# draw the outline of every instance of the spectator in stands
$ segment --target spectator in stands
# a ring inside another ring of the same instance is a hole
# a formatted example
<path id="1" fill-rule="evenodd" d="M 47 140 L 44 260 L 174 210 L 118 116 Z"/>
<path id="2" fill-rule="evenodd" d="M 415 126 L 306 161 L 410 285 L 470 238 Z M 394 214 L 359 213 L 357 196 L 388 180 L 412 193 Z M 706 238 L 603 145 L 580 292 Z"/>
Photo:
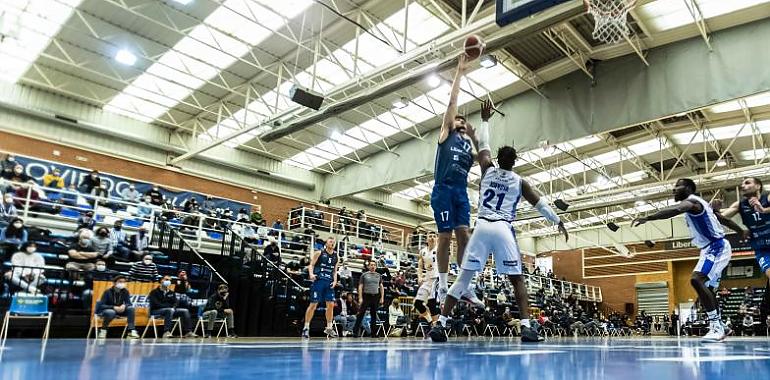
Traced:
<path id="1" fill-rule="evenodd" d="M 76 233 L 84 229 L 93 230 L 96 224 L 94 217 L 94 212 L 89 210 L 85 214 L 80 216 L 77 221 Z"/>
<path id="2" fill-rule="evenodd" d="M 153 261 L 153 256 L 149 254 L 146 254 L 141 261 L 136 262 L 132 264 L 129 272 L 129 276 L 133 281 L 144 282 L 153 282 L 157 280 L 158 274 L 157 266 Z"/>
<path id="3" fill-rule="evenodd" d="M 45 265 L 44 259 L 40 254 L 36 252 L 37 246 L 35 242 L 27 242 L 22 244 L 19 252 L 14 253 L 11 259 L 11 270 L 5 274 L 7 279 L 11 280 L 11 283 L 20 288 L 25 292 L 35 294 L 38 292 L 38 288 L 45 283 L 44 271 Z"/>
<path id="4" fill-rule="evenodd" d="M 97 252 L 92 240 L 93 236 L 93 231 L 87 229 L 83 229 L 79 232 L 77 242 L 70 246 L 68 252 L 69 260 L 66 264 L 65 269 L 73 271 L 93 271 L 96 266 L 96 262 L 100 257 L 99 253 Z"/>
<path id="5" fill-rule="evenodd" d="M 11 219 L 10 224 L 5 228 L 0 231 L 0 243 L 5 246 L 13 247 L 14 250 L 19 249 L 22 244 L 27 242 L 28 238 L 28 232 L 21 218 L 16 217 Z"/>
<path id="6" fill-rule="evenodd" d="M 257 233 L 258 237 L 260 240 L 264 240 L 268 238 L 270 231 L 270 230 L 266 225 L 266 221 L 262 220 L 259 225 L 257 229 Z"/>
<path id="7" fill-rule="evenodd" d="M 342 326 L 342 336 L 344 337 L 352 334 L 356 318 L 355 316 L 358 311 L 358 306 L 354 300 L 352 293 L 343 292 L 335 304 L 334 321 Z"/>
<path id="8" fill-rule="evenodd" d="M 546 276 L 551 279 L 555 279 L 555 277 L 553 271 L 550 269 L 549 269 Z"/>
<path id="9" fill-rule="evenodd" d="M 127 328 L 129 331 L 127 338 L 132 339 L 136 339 L 140 337 L 135 328 L 135 313 L 130 294 L 127 288 L 127 280 L 125 276 L 119 275 L 113 279 L 113 286 L 104 291 L 99 302 L 97 304 L 97 308 L 96 312 L 102 319 L 102 329 L 99 333 L 98 338 L 102 339 L 106 338 L 107 329 L 112 320 L 119 316 L 123 316 L 127 318 Z"/>
<path id="10" fill-rule="evenodd" d="M 110 232 L 108 228 L 104 227 L 100 227 L 96 230 L 92 239 L 92 243 L 97 253 L 99 253 L 99 257 L 106 260 L 111 258 L 114 252 L 114 248 L 112 240 L 110 238 Z"/>
<path id="11" fill-rule="evenodd" d="M 375 328 L 377 319 L 376 317 L 378 306 L 384 304 L 384 288 L 382 275 L 377 272 L 377 266 L 374 261 L 370 261 L 367 266 L 368 271 L 362 274 L 359 280 L 358 291 L 360 308 L 356 318 L 354 329 L 355 336 L 359 335 L 361 325 L 363 317 L 367 310 L 370 312 L 371 318 L 370 324 L 372 333 L 376 332 Z"/>
<path id="12" fill-rule="evenodd" d="M 124 188 L 121 193 L 121 199 L 125 202 L 134 203 L 138 203 L 142 197 L 142 195 L 136 188 L 134 184 L 129 184 L 128 188 Z"/>
<path id="13" fill-rule="evenodd" d="M 259 240 L 259 238 L 254 228 L 253 223 L 249 222 L 250 223 L 242 225 L 240 233 L 242 237 L 247 243 L 254 244 Z"/>
<path id="14" fill-rule="evenodd" d="M 216 205 L 214 200 L 212 196 L 208 195 L 207 194 L 204 201 L 201 206 L 201 211 L 204 213 L 209 213 L 216 210 Z"/>
<path id="15" fill-rule="evenodd" d="M 206 319 L 206 330 L 204 334 L 204 338 L 211 338 L 216 320 L 224 318 L 226 322 L 229 333 L 228 338 L 238 338 L 233 332 L 234 328 L 234 313 L 229 303 L 229 287 L 225 284 L 220 284 L 217 289 L 217 292 L 208 299 L 202 316 L 205 321 Z"/>
<path id="16" fill-rule="evenodd" d="M 156 288 L 149 293 L 150 315 L 164 317 L 164 331 L 163 338 L 169 338 L 173 337 L 171 330 L 174 325 L 172 321 L 175 317 L 181 318 L 182 332 L 186 338 L 194 338 L 198 336 L 192 332 L 191 316 L 188 309 L 178 307 L 178 302 L 177 298 L 170 288 L 171 282 L 171 277 L 167 275 L 162 278 L 160 286 Z"/>
<path id="17" fill-rule="evenodd" d="M 21 186 L 17 187 L 14 196 L 16 209 L 24 209 L 27 202 L 29 202 L 29 210 L 37 212 L 51 212 L 52 208 L 51 206 L 41 203 L 41 201 L 47 201 L 45 194 L 31 178 Z"/>
<path id="18" fill-rule="evenodd" d="M 750 314 L 746 314 L 743 319 L 742 323 L 743 335 L 748 336 L 753 336 L 755 335 L 754 326 L 754 320 L 752 315 Z"/>
<path id="19" fill-rule="evenodd" d="M 400 307 L 400 302 L 398 298 L 393 298 L 390 305 L 388 309 L 388 322 L 389 326 L 393 327 L 400 326 L 404 326 L 408 324 L 406 317 L 403 311 Z M 394 333 L 393 336 L 400 336 L 400 333 Z"/>
<path id="20" fill-rule="evenodd" d="M 188 294 L 192 291 L 191 285 L 188 279 L 187 272 L 181 269 L 177 275 L 177 279 L 175 280 L 175 284 L 174 291 L 176 295 L 179 302 L 179 307 L 189 308 L 192 302 L 192 300 Z"/>
<path id="21" fill-rule="evenodd" d="M 130 242 L 129 246 L 132 255 L 132 259 L 137 259 L 143 257 L 148 254 L 150 254 L 149 247 L 149 236 L 145 227 L 140 226 L 137 233 L 130 237 Z"/>
<path id="22" fill-rule="evenodd" d="M 99 186 L 93 188 L 91 194 L 93 198 L 91 200 L 91 205 L 95 208 L 98 202 L 98 205 L 110 208 L 114 210 L 117 208 L 110 200 L 108 184 L 106 181 L 101 181 Z"/>
<path id="23" fill-rule="evenodd" d="M 352 286 L 352 272 L 348 266 L 347 262 L 343 262 L 339 269 L 338 276 L 339 282 L 343 290 L 351 290 Z"/>
<path id="24" fill-rule="evenodd" d="M 537 276 L 541 276 L 541 270 L 539 266 L 536 266 L 534 271 L 533 274 L 533 275 Z"/>
<path id="25" fill-rule="evenodd" d="M 93 280 L 112 280 L 118 273 L 118 272 L 108 269 L 106 261 L 102 259 L 98 259 L 95 264 L 95 269 L 93 272 Z"/>
<path id="26" fill-rule="evenodd" d="M 14 203 L 13 194 L 7 193 L 3 197 L 0 203 L 0 220 L 4 221 L 6 225 L 12 219 L 18 215 L 18 212 L 16 208 Z"/>
<path id="27" fill-rule="evenodd" d="M 521 323 L 519 319 L 515 319 L 510 309 L 510 307 L 506 307 L 502 315 L 501 314 L 501 319 L 504 325 L 513 331 L 513 334 L 519 335 L 521 330 Z M 544 313 L 543 314 L 544 317 Z"/>
<path id="28" fill-rule="evenodd" d="M 17 163 L 15 156 L 11 154 L 7 154 L 4 160 L 0 164 L 0 175 L 2 178 L 6 178 L 6 176 L 10 176 L 13 171 L 13 169 Z"/>
<path id="29" fill-rule="evenodd" d="M 99 172 L 97 170 L 93 170 L 89 175 L 82 179 L 78 187 L 79 192 L 86 194 L 91 194 L 94 189 L 100 186 L 101 180 L 99 176 Z"/>
<path id="30" fill-rule="evenodd" d="M 123 220 L 116 220 L 113 225 L 113 228 L 111 229 L 109 234 L 115 254 L 120 257 L 131 261 L 131 252 L 130 245 L 128 241 L 128 237 L 123 229 Z"/>
<path id="31" fill-rule="evenodd" d="M 150 204 L 158 206 L 163 206 L 165 199 L 163 194 L 160 190 L 159 186 L 156 183 L 152 188 L 145 193 L 145 197 L 150 196 Z"/>
<path id="32" fill-rule="evenodd" d="M 183 211 L 187 213 L 196 213 L 200 209 L 200 205 L 197 200 L 194 196 L 190 196 L 181 204 Z"/>
<path id="33" fill-rule="evenodd" d="M 150 196 L 144 196 L 140 201 L 137 207 L 137 217 L 145 219 L 149 219 L 157 208 L 157 206 L 152 205 Z"/>
<path id="34" fill-rule="evenodd" d="M 176 218 L 176 215 L 175 208 L 172 203 L 172 199 L 169 199 L 164 202 L 162 206 L 161 218 L 167 220 L 171 220 Z"/>
<path id="35" fill-rule="evenodd" d="M 25 172 L 23 165 L 17 163 L 13 168 L 13 171 L 9 173 L 3 178 L 9 181 L 18 182 L 15 184 L 9 184 L 9 188 L 15 191 L 19 187 L 19 183 L 26 183 L 31 179 Z"/>
<path id="36" fill-rule="evenodd" d="M 263 255 L 270 261 L 278 267 L 281 263 L 281 255 L 279 247 L 275 238 L 271 236 L 267 238 L 268 244 L 264 248 Z"/>
<path id="37" fill-rule="evenodd" d="M 242 207 L 236 217 L 236 221 L 242 223 L 246 223 L 250 220 L 250 216 L 247 209 Z"/>
<path id="38" fill-rule="evenodd" d="M 79 194 L 75 185 L 74 184 L 70 184 L 66 191 L 62 192 L 60 197 L 59 202 L 64 205 L 73 207 L 78 205 L 79 201 Z"/>
<path id="39" fill-rule="evenodd" d="M 64 180 L 61 176 L 61 170 L 55 167 L 52 172 L 45 174 L 42 179 L 42 183 L 43 187 L 49 188 L 64 189 L 64 184 L 65 186 Z"/>
<path id="40" fill-rule="evenodd" d="M 272 227 L 272 231 L 270 231 L 270 235 L 278 237 L 283 230 L 283 226 L 281 222 L 281 220 L 277 220 L 273 223 Z"/>

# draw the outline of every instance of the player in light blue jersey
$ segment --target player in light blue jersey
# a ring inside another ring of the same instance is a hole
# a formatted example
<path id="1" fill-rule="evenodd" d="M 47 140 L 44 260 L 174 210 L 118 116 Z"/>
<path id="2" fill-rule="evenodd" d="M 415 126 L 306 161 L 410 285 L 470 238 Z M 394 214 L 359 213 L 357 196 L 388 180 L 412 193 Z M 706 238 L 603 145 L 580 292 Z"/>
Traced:
<path id="1" fill-rule="evenodd" d="M 762 191 L 763 187 L 761 180 L 755 177 L 744 178 L 740 186 L 743 198 L 739 201 L 734 202 L 730 207 L 720 210 L 721 202 L 715 202 L 715 211 L 718 211 L 717 217 L 721 220 L 731 218 L 739 213 L 742 221 L 742 222 L 748 229 L 745 237 L 749 239 L 757 261 L 761 271 L 765 274 L 770 282 L 770 197 Z"/>
<path id="2" fill-rule="evenodd" d="M 489 255 L 493 254 L 498 274 L 507 275 L 514 288 L 516 300 L 519 308 L 522 327 L 521 338 L 523 342 L 536 342 L 541 340 L 536 331 L 530 327 L 528 294 L 522 272 L 522 260 L 515 236 L 515 231 L 511 224 L 515 220 L 517 204 L 522 197 L 541 213 L 550 222 L 558 225 L 559 230 L 568 240 L 568 233 L 563 223 L 553 210 L 526 181 L 512 170 L 517 157 L 515 148 L 508 146 L 501 147 L 496 154 L 500 168 L 494 167 L 490 153 L 488 120 L 492 110 L 491 102 L 486 101 L 482 107 L 482 122 L 477 132 L 469 127 L 469 132 L 479 152 L 478 158 L 482 174 L 478 212 L 478 221 L 468 244 L 467 252 L 461 263 L 461 271 L 456 281 L 449 290 L 438 321 L 430 331 L 430 337 L 435 342 L 443 342 L 447 341 L 446 322 L 451 312 L 476 273 L 482 270 L 488 259 Z"/>
<path id="3" fill-rule="evenodd" d="M 457 105 L 461 79 L 467 69 L 467 58 L 463 52 L 458 59 L 458 66 L 451 89 L 449 102 L 441 126 L 437 149 L 434 172 L 434 185 L 431 195 L 431 204 L 439 235 L 437 247 L 437 262 L 439 279 L 437 300 L 442 303 L 448 291 L 449 250 L 453 231 L 457 240 L 457 263 L 461 263 L 469 236 L 470 214 L 470 204 L 467 193 L 468 181 L 468 174 L 474 161 L 474 155 L 471 138 L 466 132 L 470 126 L 464 116 L 458 113 Z M 484 307 L 484 303 L 480 301 L 473 291 L 465 289 L 461 298 L 479 307 Z"/>
<path id="4" fill-rule="evenodd" d="M 678 204 L 645 217 L 637 218 L 632 221 L 632 226 L 639 226 L 651 220 L 669 219 L 684 213 L 687 225 L 693 238 L 693 242 L 700 250 L 700 257 L 691 277 L 691 284 L 698 295 L 700 302 L 707 314 L 710 324 L 709 331 L 702 339 L 708 342 L 716 342 L 724 340 L 726 336 L 725 327 L 719 318 L 718 305 L 715 293 L 708 287 L 717 288 L 722 272 L 729 262 L 732 253 L 730 244 L 724 237 L 724 231 L 717 216 L 710 205 L 700 197 L 695 195 L 696 187 L 695 182 L 686 178 L 677 181 L 673 190 L 674 199 Z M 744 231 L 735 223 L 723 218 L 722 223 L 742 235 Z"/>

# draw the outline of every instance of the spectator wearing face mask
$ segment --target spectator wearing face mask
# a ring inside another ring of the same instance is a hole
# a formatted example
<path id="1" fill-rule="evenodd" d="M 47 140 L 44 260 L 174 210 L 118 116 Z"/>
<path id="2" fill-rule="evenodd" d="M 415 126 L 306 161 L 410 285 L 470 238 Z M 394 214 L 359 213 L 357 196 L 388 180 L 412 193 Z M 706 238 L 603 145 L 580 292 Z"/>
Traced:
<path id="1" fill-rule="evenodd" d="M 191 285 L 188 279 L 187 272 L 183 270 L 178 273 L 175 283 L 174 291 L 179 301 L 179 306 L 187 308 L 191 305 L 192 300 L 188 294 L 192 289 Z"/>
<path id="2" fill-rule="evenodd" d="M 185 213 L 193 213 L 197 212 L 200 208 L 200 206 L 196 198 L 192 196 L 188 198 L 181 204 L 182 208 Z"/>
<path id="3" fill-rule="evenodd" d="M 123 229 L 123 221 L 121 220 L 114 221 L 113 227 L 109 233 L 110 239 L 112 243 L 114 252 L 116 253 L 116 255 L 127 260 L 131 260 L 131 250 L 129 246 L 127 235 Z"/>
<path id="4" fill-rule="evenodd" d="M 270 230 L 266 225 L 266 221 L 262 220 L 259 225 L 257 229 L 257 236 L 258 234 L 259 239 L 264 240 L 268 238 L 270 231 Z"/>
<path id="5" fill-rule="evenodd" d="M 241 208 L 238 213 L 236 217 L 236 221 L 242 223 L 246 223 L 250 220 L 250 216 L 248 212 L 245 208 Z"/>
<path id="6" fill-rule="evenodd" d="M 206 196 L 205 200 L 201 206 L 201 211 L 204 213 L 209 213 L 215 210 L 216 210 L 216 205 L 214 199 L 210 196 Z"/>
<path id="7" fill-rule="evenodd" d="M 0 163 L 0 177 L 5 178 L 11 175 L 16 164 L 17 164 L 15 156 L 11 154 L 7 154 L 5 159 Z"/>
<path id="8" fill-rule="evenodd" d="M 133 281 L 144 282 L 154 282 L 158 277 L 158 272 L 156 264 L 153 261 L 153 256 L 148 254 L 143 257 L 142 261 L 134 262 L 131 267 L 129 272 L 129 276 Z"/>
<path id="9" fill-rule="evenodd" d="M 26 183 L 16 188 L 14 196 L 16 209 L 24 209 L 27 202 L 29 203 L 29 210 L 37 212 L 50 212 L 51 206 L 41 203 L 41 201 L 47 201 L 45 194 L 33 180 L 28 180 Z"/>
<path id="10" fill-rule="evenodd" d="M 134 203 L 138 203 L 142 197 L 142 194 L 138 191 L 136 189 L 134 184 L 130 184 L 128 187 L 123 189 L 121 193 L 121 199 L 125 202 Z"/>
<path id="11" fill-rule="evenodd" d="M 99 186 L 94 188 L 91 193 L 92 197 L 93 197 L 91 203 L 93 207 L 96 207 L 96 204 L 113 209 L 113 211 L 118 207 L 110 201 L 109 189 L 107 181 L 101 181 Z"/>
<path id="12" fill-rule="evenodd" d="M 172 203 L 173 202 L 169 199 L 167 200 L 166 200 L 162 207 L 162 212 L 161 217 L 166 220 L 171 220 L 177 217 L 176 216 L 175 208 Z"/>
<path id="13" fill-rule="evenodd" d="M 270 231 L 270 233 L 273 237 L 274 236 L 278 237 L 282 230 L 283 230 L 283 226 L 280 220 L 276 220 L 272 226 L 272 231 Z"/>
<path id="14" fill-rule="evenodd" d="M 64 189 L 65 185 L 64 180 L 61 176 L 61 170 L 55 167 L 52 172 L 45 174 L 42 179 L 42 183 L 43 187 L 49 188 Z"/>
<path id="15" fill-rule="evenodd" d="M 40 254 L 36 252 L 36 243 L 32 242 L 25 242 L 21 247 L 19 252 L 14 253 L 11 259 L 12 270 L 6 273 L 6 278 L 10 280 L 12 284 L 20 288 L 27 293 L 36 294 L 39 287 L 45 283 L 44 271 L 45 265 L 44 259 Z"/>
<path id="16" fill-rule="evenodd" d="M 0 231 L 0 243 L 8 246 L 9 245 L 14 247 L 14 249 L 18 249 L 22 244 L 27 242 L 28 236 L 28 232 L 21 218 L 16 217 L 13 218 L 8 226 Z"/>
<path id="17" fill-rule="evenodd" d="M 13 196 L 12 194 L 5 194 L 2 199 L 0 203 L 0 221 L 4 222 L 6 226 L 9 221 L 18 216 L 18 212 L 15 206 Z"/>
<path id="18" fill-rule="evenodd" d="M 233 333 L 234 325 L 234 313 L 229 303 L 229 287 L 225 284 L 220 284 L 217 289 L 217 293 L 211 296 L 207 302 L 202 316 L 206 323 L 206 330 L 204 338 L 211 338 L 214 326 L 216 320 L 224 318 L 226 322 L 229 333 L 228 338 L 234 338 L 238 337 Z"/>
<path id="19" fill-rule="evenodd" d="M 99 302 L 97 304 L 97 308 L 96 312 L 102 319 L 102 329 L 99 333 L 98 338 L 102 339 L 106 338 L 107 330 L 111 321 L 120 316 L 127 318 L 127 328 L 129 331 L 127 338 L 132 339 L 136 339 L 140 337 L 135 328 L 135 311 L 131 301 L 131 297 L 127 287 L 127 280 L 125 276 L 119 275 L 113 279 L 113 286 L 104 291 Z"/>
<path id="20" fill-rule="evenodd" d="M 77 221 L 77 225 L 76 232 L 78 232 L 84 229 L 91 230 L 95 227 L 96 223 L 93 211 L 87 211 L 85 214 L 80 216 Z"/>
<path id="21" fill-rule="evenodd" d="M 147 232 L 146 228 L 142 226 L 139 229 L 137 233 L 130 237 L 130 246 L 131 252 L 134 258 L 141 258 L 150 253 L 149 248 L 149 235 Z"/>
<path id="22" fill-rule="evenodd" d="M 178 301 L 174 292 L 170 289 L 171 281 L 170 276 L 163 276 L 160 286 L 152 290 L 149 294 L 149 302 L 151 315 L 162 317 L 164 318 L 164 331 L 163 338 L 169 338 L 173 337 L 171 330 L 174 324 L 172 320 L 177 317 L 181 318 L 182 326 L 182 331 L 185 337 L 190 338 L 194 338 L 198 336 L 192 332 L 192 325 L 189 310 L 185 308 L 178 307 Z"/>
<path id="23" fill-rule="evenodd" d="M 144 196 L 140 201 L 137 207 L 137 217 L 141 218 L 148 219 L 152 216 L 157 206 L 154 207 L 151 203 L 151 196 Z"/>
<path id="24" fill-rule="evenodd" d="M 277 266 L 280 266 L 281 262 L 281 255 L 279 247 L 274 237 L 268 237 L 268 244 L 264 247 L 263 255 L 270 261 Z"/>
<path id="25" fill-rule="evenodd" d="M 24 166 L 18 163 L 13 166 L 13 170 L 4 177 L 3 178 L 7 180 L 20 183 L 24 183 L 28 182 L 31 178 L 25 173 Z M 19 184 L 11 184 L 11 186 L 14 190 L 18 188 Z"/>
<path id="26" fill-rule="evenodd" d="M 145 197 L 149 196 L 150 198 L 150 204 L 158 206 L 163 206 L 164 204 L 164 195 L 162 194 L 158 185 L 153 185 L 153 187 L 145 193 Z"/>
<path id="27" fill-rule="evenodd" d="M 87 194 L 91 194 L 94 189 L 99 187 L 101 183 L 101 180 L 99 176 L 99 172 L 97 170 L 93 170 L 89 175 L 83 178 L 78 186 L 78 190 L 82 193 Z"/>
<path id="28" fill-rule="evenodd" d="M 68 252 L 69 260 L 66 264 L 65 269 L 77 271 L 79 270 L 92 272 L 96 266 L 96 262 L 100 257 L 92 241 L 93 235 L 93 231 L 86 229 L 84 229 L 79 232 L 77 242 L 70 246 Z"/>
<path id="29" fill-rule="evenodd" d="M 118 272 L 108 269 L 106 262 L 102 259 L 98 259 L 95 264 L 95 269 L 93 273 L 93 279 L 96 280 L 107 281 L 111 281 L 115 276 L 119 274 Z"/>
<path id="30" fill-rule="evenodd" d="M 110 238 L 110 234 L 109 230 L 105 227 L 99 227 L 96 232 L 92 239 L 92 243 L 97 253 L 98 251 L 100 258 L 107 259 L 111 258 L 114 252 L 114 247 L 112 242 Z"/>

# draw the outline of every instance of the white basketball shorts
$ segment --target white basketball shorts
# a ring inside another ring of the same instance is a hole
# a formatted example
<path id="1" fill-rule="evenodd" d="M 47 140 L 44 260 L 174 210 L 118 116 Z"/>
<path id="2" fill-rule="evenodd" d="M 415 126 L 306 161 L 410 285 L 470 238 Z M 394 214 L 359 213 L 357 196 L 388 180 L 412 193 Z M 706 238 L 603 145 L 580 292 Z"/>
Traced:
<path id="1" fill-rule="evenodd" d="M 438 278 L 425 278 L 423 282 L 418 289 L 415 300 L 419 300 L 426 303 L 429 299 L 436 299 L 437 296 Z"/>
<path id="2" fill-rule="evenodd" d="M 700 250 L 700 258 L 693 271 L 702 273 L 708 277 L 709 281 L 706 285 L 714 288 L 718 287 L 722 272 L 728 265 L 732 254 L 730 242 L 725 239 L 721 239 L 712 243 Z"/>
<path id="3" fill-rule="evenodd" d="M 507 221 L 490 222 L 479 218 L 472 235 L 467 245 L 461 268 L 465 270 L 479 271 L 483 269 L 490 254 L 492 254 L 494 258 L 498 274 L 511 275 L 520 275 L 522 271 L 521 255 L 517 243 L 515 236 L 515 232 Z"/>

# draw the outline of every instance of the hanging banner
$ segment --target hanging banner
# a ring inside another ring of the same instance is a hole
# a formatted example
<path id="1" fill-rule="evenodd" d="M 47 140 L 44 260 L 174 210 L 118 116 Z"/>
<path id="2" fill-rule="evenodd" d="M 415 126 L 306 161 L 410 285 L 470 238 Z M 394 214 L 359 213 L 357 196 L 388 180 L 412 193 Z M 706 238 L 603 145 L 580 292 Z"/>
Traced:
<path id="1" fill-rule="evenodd" d="M 730 243 L 733 253 L 743 252 L 754 253 L 748 240 L 743 240 L 736 234 L 731 234 L 724 236 Z M 694 249 L 696 248 L 689 239 L 684 239 L 680 240 L 665 241 L 665 249 L 668 250 Z"/>
<path id="2" fill-rule="evenodd" d="M 16 155 L 16 161 L 24 166 L 26 174 L 35 179 L 38 183 L 42 183 L 43 176 L 53 171 L 54 168 L 58 168 L 65 183 L 65 188 L 72 184 L 77 186 L 90 174 L 91 170 L 34 158 Z M 103 182 L 107 184 L 110 197 L 121 199 L 121 192 L 133 184 L 138 192 L 144 194 L 152 189 L 153 184 L 124 178 L 106 173 L 100 172 L 99 176 Z M 202 205 L 206 195 L 188 191 L 170 190 L 159 185 L 159 189 L 166 199 L 170 199 L 175 207 L 179 207 L 187 198 L 196 198 L 198 203 Z M 232 209 L 234 216 L 242 207 L 251 213 L 251 205 L 227 199 L 223 199 L 213 196 L 215 208 Z"/>

